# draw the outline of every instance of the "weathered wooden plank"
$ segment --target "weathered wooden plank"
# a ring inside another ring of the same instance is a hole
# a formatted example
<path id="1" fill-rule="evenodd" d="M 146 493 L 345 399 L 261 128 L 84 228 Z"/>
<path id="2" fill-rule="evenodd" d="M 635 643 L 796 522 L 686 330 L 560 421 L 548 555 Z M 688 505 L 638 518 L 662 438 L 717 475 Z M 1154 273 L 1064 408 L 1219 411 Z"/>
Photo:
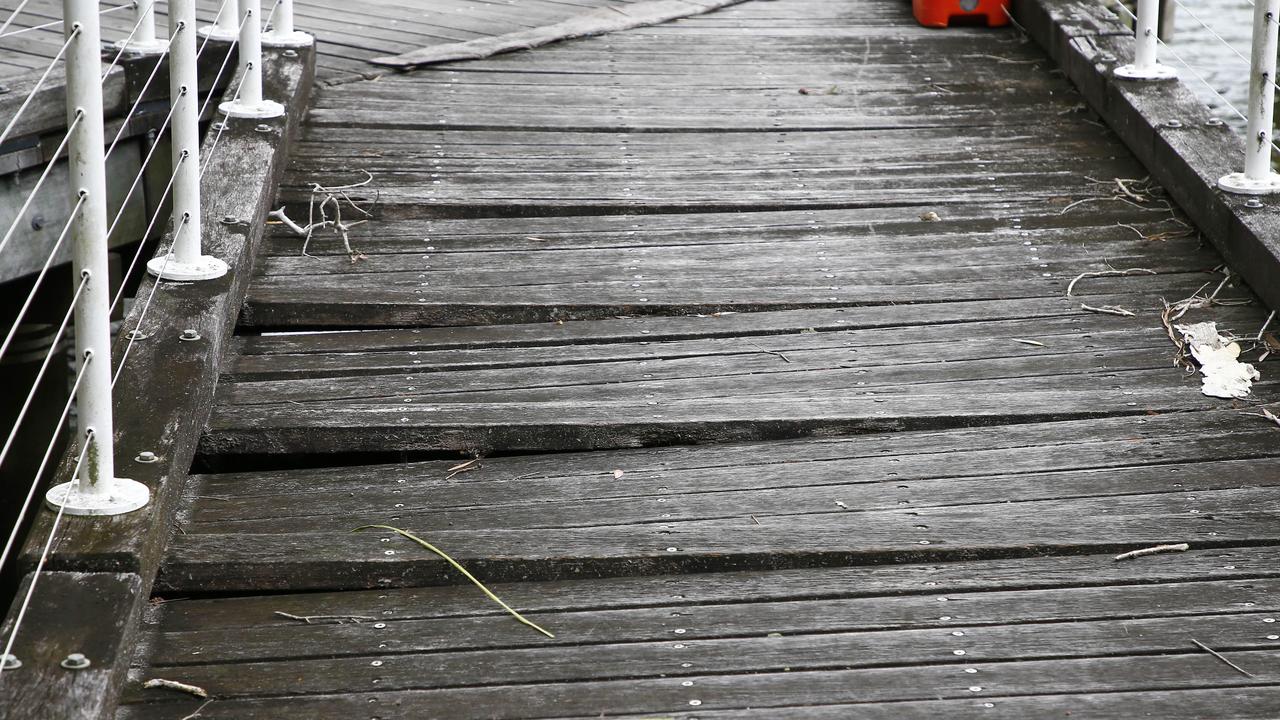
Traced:
<path id="1" fill-rule="evenodd" d="M 543 717 L 613 713 L 684 713 L 691 707 L 721 709 L 806 706 L 816 694 L 825 703 L 891 703 L 897 714 L 882 717 L 928 717 L 902 714 L 897 702 L 964 698 L 970 706 L 997 700 L 1006 695 L 1200 689 L 1210 676 L 1217 687 L 1242 688 L 1266 683 L 1237 673 L 1204 652 L 1160 657 L 1091 659 L 967 665 L 975 674 L 956 664 L 927 667 L 757 673 L 748 675 L 694 676 L 689 680 L 669 679 L 604 681 L 442 690 L 384 691 L 380 689 L 329 695 L 233 700 L 209 705 L 209 717 L 260 718 L 286 707 L 320 718 L 343 717 L 369 710 L 370 704 L 389 717 L 432 716 L 454 718 L 511 717 L 513 691 L 535 711 L 518 716 Z M 166 718 L 193 702 L 172 702 L 129 706 L 123 718 Z M 384 667 L 360 670 L 366 688 L 376 687 L 372 680 L 397 675 Z M 1241 661 L 1259 667 L 1277 657 L 1276 652 L 1239 653 Z M 666 658 L 673 657 L 669 641 L 660 650 Z M 1131 672 L 1134 662 L 1140 662 L 1145 672 Z M 423 663 L 419 675 L 428 674 Z"/>
<path id="2" fill-rule="evenodd" d="M 986 502 L 949 507 L 848 512 L 832 502 L 829 511 L 809 514 L 800 528 L 789 516 L 750 517 L 750 508 L 735 507 L 733 517 L 699 520 L 658 517 L 657 522 L 570 528 L 506 527 L 500 530 L 452 527 L 428 532 L 429 538 L 491 580 L 628 573 L 788 567 L 822 564 L 1111 551 L 1141 545 L 1183 541 L 1211 546 L 1277 543 L 1274 514 L 1261 505 L 1273 490 L 1243 488 L 1197 491 L 1195 496 L 1163 493 L 1094 498 Z M 179 592 L 193 586 L 208 589 L 365 587 L 440 582 L 449 575 L 443 562 L 416 548 L 386 544 L 375 533 L 352 535 L 346 527 L 333 532 L 249 533 L 182 535 L 175 538 L 163 573 L 162 587 Z M 349 522 L 401 522 L 404 510 L 394 505 Z M 227 567 L 235 567 L 237 577 L 228 577 Z"/>
<path id="3" fill-rule="evenodd" d="M 137 623 L 145 597 L 142 593 L 142 579 L 134 574 L 59 572 L 45 572 L 26 576 L 18 587 L 16 598 L 5 619 L 1 635 L 7 642 L 15 631 L 15 625 L 32 582 L 37 582 L 31 600 L 18 626 L 12 652 L 23 666 L 4 670 L 0 688 L 0 706 L 32 720 L 62 720 L 66 718 L 108 718 L 118 701 L 137 632 Z M 90 664 L 82 669 L 66 669 L 60 664 L 75 652 L 84 656 Z"/>

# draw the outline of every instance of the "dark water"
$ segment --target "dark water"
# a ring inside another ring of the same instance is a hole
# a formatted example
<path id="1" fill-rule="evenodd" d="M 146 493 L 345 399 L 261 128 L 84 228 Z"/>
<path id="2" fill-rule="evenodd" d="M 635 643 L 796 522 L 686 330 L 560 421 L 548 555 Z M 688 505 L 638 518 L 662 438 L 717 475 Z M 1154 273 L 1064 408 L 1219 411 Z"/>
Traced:
<path id="1" fill-rule="evenodd" d="M 1251 0 L 1177 0 L 1175 34 L 1168 48 L 1161 47 L 1161 62 L 1178 69 L 1182 80 L 1225 120 L 1237 127 L 1243 126 L 1242 114 L 1246 108 L 1248 96 L 1247 78 L 1251 48 L 1253 6 Z"/>

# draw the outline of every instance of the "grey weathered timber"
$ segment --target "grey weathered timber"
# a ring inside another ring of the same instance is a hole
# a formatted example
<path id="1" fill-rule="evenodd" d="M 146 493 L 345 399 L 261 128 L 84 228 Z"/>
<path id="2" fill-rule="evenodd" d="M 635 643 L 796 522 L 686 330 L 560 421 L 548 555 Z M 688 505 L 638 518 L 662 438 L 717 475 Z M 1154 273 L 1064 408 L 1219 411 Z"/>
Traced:
<path id="1" fill-rule="evenodd" d="M 1114 78 L 1113 68 L 1130 60 L 1133 45 L 1092 0 L 1014 0 L 1015 15 L 1023 20 L 1033 38 L 1049 50 L 1090 104 L 1161 183 L 1226 258 L 1270 306 L 1280 305 L 1280 294 L 1273 279 L 1280 273 L 1280 251 L 1274 241 L 1280 226 L 1274 203 L 1263 199 L 1263 208 L 1246 207 L 1247 197 L 1224 193 L 1217 188 L 1217 179 L 1242 167 L 1245 143 L 1212 113 L 1182 83 L 1136 83 Z"/>
<path id="2" fill-rule="evenodd" d="M 258 247 L 245 298 L 218 306 L 224 322 L 239 308 L 238 334 L 195 349 L 177 374 L 217 368 L 190 396 L 212 408 L 179 428 L 189 440 L 164 458 L 162 513 L 135 543 L 90 535 L 57 563 L 139 560 L 141 615 L 118 718 L 578 718 L 707 718 L 1274 717 L 1280 641 L 1279 430 L 1261 411 L 1278 399 L 1263 304 L 1198 231 L 1184 182 L 1138 183 L 1158 154 L 1125 146 L 1139 126 L 1100 107 L 1117 132 L 1100 127 L 1088 103 L 1121 103 L 1085 69 L 1126 31 L 1100 9 L 1054 0 L 1015 7 L 1047 54 L 1015 29 L 920 29 L 900 0 L 751 1 L 676 22 L 365 81 L 355 79 L 384 46 L 415 47 L 546 26 L 601 3 L 449 0 L 420 18 L 411 3 L 360 1 L 367 15 L 323 55 L 325 77 L 270 206 L 268 170 L 247 243 Z M 1263 376 L 1245 400 L 1210 399 L 1177 357 L 1170 324 L 1206 320 L 1235 335 Z M 355 183 L 351 193 L 351 254 L 328 228 L 309 241 L 262 217 L 268 206 L 305 220 L 314 186 Z M 439 556 L 388 530 L 352 531 L 363 524 L 394 524 L 433 542 L 554 637 L 517 623 Z M 321 33 L 340 34 L 342 1 L 299 4 Z M 157 678 L 200 685 L 209 699 L 144 684 Z M 1116 555 L 1157 545 L 1176 549 L 1121 561 Z M 158 425 L 156 418 L 135 420 L 123 441 Z M 1165 318 L 1167 304 L 1196 297 L 1186 313 Z"/>
<path id="3" fill-rule="evenodd" d="M 131 647 L 132 624 L 147 601 L 200 432 L 208 414 L 222 348 L 227 342 L 248 281 L 247 274 L 269 207 L 270 192 L 280 173 L 290 140 L 294 136 L 313 81 L 313 54 L 307 50 L 288 58 L 273 52 L 264 69 L 264 90 L 293 109 L 266 133 L 254 130 L 256 122 L 232 121 L 224 132 L 210 132 L 201 149 L 209 164 L 202 180 L 204 250 L 226 261 L 235 271 L 220 279 L 194 284 L 155 283 L 152 278 L 145 279 L 113 351 L 122 368 L 115 389 L 116 449 L 120 474 L 147 484 L 151 489 L 151 503 L 143 509 L 113 518 L 61 517 L 56 525 L 57 539 L 40 578 L 73 577 L 68 573 L 129 573 L 131 596 L 110 602 L 112 627 L 86 617 L 68 625 L 66 616 L 50 617 L 48 608 L 61 600 L 47 591 L 38 592 L 33 603 L 42 618 L 29 620 L 40 634 L 86 622 L 114 634 L 115 645 L 98 653 L 100 687 L 94 690 L 94 704 L 85 705 L 82 717 L 108 717 L 113 713 L 120 678 Z M 45 663 L 0 682 L 0 700 L 56 693 L 67 681 L 67 670 Z M 29 570 L 39 562 L 46 540 L 55 529 L 53 512 L 45 509 L 37 516 L 19 560 Z M 66 718 L 74 704 L 30 704 L 30 718 Z M 73 580 L 63 580 L 67 602 L 77 602 L 88 591 Z M 180 342 L 179 335 L 188 328 L 200 334 L 197 342 Z M 147 464 L 134 459 L 144 450 L 154 453 L 159 461 Z M 75 460 L 67 456 L 59 471 L 64 478 Z M 21 591 L 8 617 L 13 620 L 22 600 Z M 137 329 L 142 336 L 131 342 L 128 332 Z M 219 222 L 223 217 L 236 217 L 236 223 Z"/>
<path id="4" fill-rule="evenodd" d="M 62 719 L 110 717 L 114 710 L 128 666 L 131 648 L 137 637 L 137 624 L 147 597 L 140 577 L 135 574 L 92 572 L 47 572 L 27 574 L 17 589 L 20 602 L 36 582 L 29 609 L 24 618 L 12 651 L 23 665 L 0 675 L 0 707 L 6 717 Z M 82 654 L 90 664 L 82 669 L 65 669 L 61 663 L 72 654 Z M 10 613 L 2 628 L 7 641 L 14 629 L 15 614 Z"/>

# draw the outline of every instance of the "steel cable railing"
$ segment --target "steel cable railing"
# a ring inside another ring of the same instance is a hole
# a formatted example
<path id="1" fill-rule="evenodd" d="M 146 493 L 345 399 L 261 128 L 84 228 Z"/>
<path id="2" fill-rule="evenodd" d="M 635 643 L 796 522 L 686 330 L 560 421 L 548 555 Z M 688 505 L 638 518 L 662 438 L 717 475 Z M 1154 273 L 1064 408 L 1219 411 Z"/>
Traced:
<path id="1" fill-rule="evenodd" d="M 1159 64 L 1156 58 L 1157 47 L 1164 47 L 1189 71 L 1247 124 L 1244 171 L 1227 174 L 1218 180 L 1218 187 L 1226 192 L 1249 195 L 1280 193 L 1280 175 L 1272 169 L 1272 150 L 1280 150 L 1274 138 L 1274 93 L 1280 86 L 1276 84 L 1277 48 L 1280 37 L 1280 0 L 1248 0 L 1254 8 L 1253 29 L 1249 76 L 1249 105 L 1243 112 L 1211 84 L 1170 46 L 1159 38 L 1156 28 L 1159 9 L 1157 0 L 1139 0 L 1136 14 L 1122 4 L 1115 5 L 1133 20 L 1135 28 L 1135 62 L 1115 69 L 1117 77 L 1132 80 L 1163 80 L 1176 77 L 1176 71 Z M 1244 57 L 1195 14 L 1191 15 L 1236 54 Z"/>
<path id="2" fill-rule="evenodd" d="M 168 61 L 170 107 L 157 133 L 169 132 L 172 168 L 125 276 L 131 276 L 153 232 L 169 214 L 162 208 L 172 196 L 172 221 L 168 239 L 147 266 L 156 277 L 146 297 L 129 312 L 133 328 L 142 329 L 164 280 L 219 276 L 227 270 L 224 262 L 201 254 L 201 183 L 232 117 L 272 117 L 283 113 L 282 106 L 262 97 L 262 29 L 260 0 L 243 0 L 243 13 L 236 12 L 237 0 L 223 0 L 213 22 L 231 26 L 234 32 L 211 87 L 220 87 L 234 48 L 237 52 L 240 78 L 219 108 L 228 119 L 220 123 L 201 158 L 199 123 L 215 94 L 200 102 L 197 64 L 214 33 L 197 46 L 194 0 L 177 0 L 169 6 L 169 38 L 154 45 L 154 0 L 142 0 L 116 8 L 133 7 L 138 16 L 106 68 L 97 54 L 100 35 L 95 0 L 65 0 L 67 36 L 59 51 L 19 109 L 19 115 L 52 74 L 53 66 L 64 60 L 67 67 L 68 130 L 16 217 L 24 217 L 37 193 L 45 188 L 55 162 L 66 154 L 71 187 L 77 190 L 75 207 L 50 250 L 13 325 L 0 343 L 0 358 L 7 350 L 70 237 L 72 266 L 80 281 L 32 386 L 0 450 L 0 466 L 11 455 L 42 381 L 55 364 L 66 335 L 75 327 L 77 365 L 74 383 L 22 502 L 19 517 L 27 516 L 74 408 L 77 416 L 79 446 L 70 479 L 45 493 L 46 503 L 57 510 L 46 536 L 31 541 L 42 549 L 5 641 L 0 673 L 10 667 L 11 654 L 66 516 L 117 514 L 140 508 L 150 500 L 146 486 L 116 477 L 114 470 L 112 396 L 141 333 L 129 333 L 114 371 L 110 359 L 110 314 L 125 297 L 124 285 L 111 298 L 106 285 L 106 245 L 150 166 L 159 142 L 149 148 L 118 210 L 107 223 L 105 162 L 126 133 L 123 127 L 105 144 L 101 85 L 112 69 L 141 44 L 158 56 L 126 117 L 131 117 L 158 76 L 164 62 Z M 298 47 L 303 34 L 293 31 L 291 0 L 276 0 L 285 32 L 279 43 Z M 0 553 L 0 570 L 14 555 L 21 522 L 12 527 Z M 0 251 L 18 234 L 17 218 L 0 239 Z M 11 118 L 2 134 L 6 140 L 17 127 L 17 118 Z M 3 25 L 6 30 L 27 4 L 24 0 Z"/>

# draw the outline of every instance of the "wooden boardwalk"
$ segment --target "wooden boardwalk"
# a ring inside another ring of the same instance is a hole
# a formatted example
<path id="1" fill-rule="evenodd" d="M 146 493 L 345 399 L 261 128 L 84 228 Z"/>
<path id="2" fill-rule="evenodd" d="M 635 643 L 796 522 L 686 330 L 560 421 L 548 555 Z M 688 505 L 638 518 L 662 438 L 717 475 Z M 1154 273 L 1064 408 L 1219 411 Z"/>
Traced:
<path id="1" fill-rule="evenodd" d="M 202 718 L 1045 718 L 1274 718 L 1280 711 L 1280 531 L 1277 427 L 1240 411 L 1278 398 L 1270 362 L 1249 401 L 1205 398 L 1198 378 L 1175 365 L 1161 303 L 1212 292 L 1224 279 L 1220 258 L 1141 181 L 1147 170 L 1097 121 L 1041 50 L 1012 29 L 921 30 L 899 0 L 775 0 L 600 38 L 319 89 L 280 194 L 292 218 L 305 218 L 312 188 L 374 179 L 352 195 L 374 218 L 352 229 L 353 259 L 333 234 L 318 234 L 303 257 L 300 238 L 275 225 L 259 255 L 236 339 L 224 363 L 215 406 L 156 584 L 119 719 Z M 368 523 L 398 525 L 439 545 L 555 638 L 516 623 L 434 555 L 390 532 L 350 532 Z M 1186 314 L 1252 339 L 1269 315 L 1259 304 L 1207 304 Z M 1183 541 L 1191 551 L 1116 563 L 1116 552 Z M 141 684 L 158 677 L 203 686 L 213 702 Z M 1227 281 L 1216 300 L 1249 299 L 1249 290 Z M 1134 318 L 1081 310 L 1081 305 L 1126 307 Z M 1144 272 L 1079 279 L 1114 267 Z"/>
<path id="2" fill-rule="evenodd" d="M 296 4 L 296 24 L 318 37 L 317 77 L 324 82 L 340 82 L 365 76 L 374 77 L 385 71 L 364 62 L 369 58 L 396 54 L 426 46 L 463 41 L 515 31 L 563 20 L 579 13 L 607 5 L 623 6 L 635 0 L 433 0 L 427 4 L 406 0 L 311 0 Z M 24 32 L 9 38 L 0 38 L 0 79 L 44 69 L 63 43 L 61 24 L 46 29 Z M 58 0 L 29 0 L 7 33 L 60 21 L 63 14 Z M 129 9 L 111 10 L 129 4 L 121 0 L 104 0 L 102 22 L 104 40 L 112 41 L 127 37 L 136 23 Z M 199 21 L 211 24 L 223 5 L 223 0 L 196 0 Z M 165 37 L 168 2 L 157 0 L 158 33 Z M 22 0 L 0 0 L 0 22 L 22 4 Z M 270 9 L 272 2 L 263 2 L 264 9 Z"/>

